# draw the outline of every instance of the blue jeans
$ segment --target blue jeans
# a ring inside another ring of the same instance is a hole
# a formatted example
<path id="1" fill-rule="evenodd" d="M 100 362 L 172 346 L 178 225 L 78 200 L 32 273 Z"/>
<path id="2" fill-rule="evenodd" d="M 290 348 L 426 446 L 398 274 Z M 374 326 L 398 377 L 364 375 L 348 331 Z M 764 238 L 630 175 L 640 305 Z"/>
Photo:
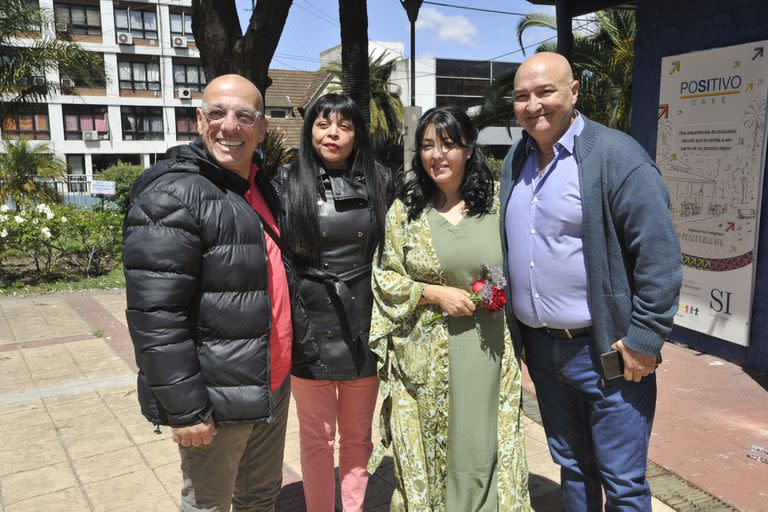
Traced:
<path id="1" fill-rule="evenodd" d="M 589 335 L 576 337 L 571 340 L 555 339 L 542 330 L 523 327 L 523 334 L 527 366 L 534 384 L 551 455 L 554 461 L 561 466 L 561 491 L 562 511 L 600 511 L 602 506 L 601 486 L 605 493 L 605 511 L 651 511 L 651 496 L 646 474 L 648 448 L 656 402 L 656 374 L 651 374 L 638 383 L 618 379 L 605 383 L 601 378 L 599 356 Z"/>

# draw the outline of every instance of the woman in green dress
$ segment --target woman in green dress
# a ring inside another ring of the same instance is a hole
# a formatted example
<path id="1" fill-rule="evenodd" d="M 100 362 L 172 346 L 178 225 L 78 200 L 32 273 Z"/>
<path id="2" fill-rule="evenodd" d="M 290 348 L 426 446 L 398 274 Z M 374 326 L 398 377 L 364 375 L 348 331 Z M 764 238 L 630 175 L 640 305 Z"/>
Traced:
<path id="1" fill-rule="evenodd" d="M 472 282 L 481 277 L 481 263 L 500 268 L 502 264 L 498 200 L 490 171 L 477 144 L 477 132 L 464 112 L 446 106 L 425 112 L 416 129 L 417 152 L 413 159 L 414 177 L 406 187 L 403 200 L 394 202 L 387 216 L 384 247 L 373 271 L 374 304 L 369 345 L 377 357 L 381 390 L 384 395 L 381 423 L 383 441 L 372 457 L 369 469 L 375 468 L 388 445 L 392 444 L 396 485 L 390 510 L 465 512 L 530 510 L 524 440 L 519 355 L 515 353 L 503 316 L 494 315 L 472 301 L 469 290 Z"/>

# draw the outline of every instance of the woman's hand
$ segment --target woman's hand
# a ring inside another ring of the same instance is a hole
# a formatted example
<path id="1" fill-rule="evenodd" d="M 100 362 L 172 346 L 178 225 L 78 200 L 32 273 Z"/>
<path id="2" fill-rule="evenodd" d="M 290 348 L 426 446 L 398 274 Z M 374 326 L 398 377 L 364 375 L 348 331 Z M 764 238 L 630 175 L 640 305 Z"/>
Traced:
<path id="1" fill-rule="evenodd" d="M 424 302 L 428 304 L 434 304 L 440 307 L 443 312 L 450 316 L 456 317 L 465 316 L 471 316 L 475 310 L 475 305 L 470 298 L 470 293 L 465 290 L 453 287 L 436 285 L 427 285 L 422 294 Z"/>

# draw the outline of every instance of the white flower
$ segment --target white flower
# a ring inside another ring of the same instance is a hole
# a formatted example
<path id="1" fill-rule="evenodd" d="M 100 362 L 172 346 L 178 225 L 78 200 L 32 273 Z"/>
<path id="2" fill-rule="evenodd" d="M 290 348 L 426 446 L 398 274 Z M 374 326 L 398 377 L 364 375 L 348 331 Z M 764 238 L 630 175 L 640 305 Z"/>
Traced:
<path id="1" fill-rule="evenodd" d="M 43 227 L 41 230 L 42 233 L 46 239 L 48 239 L 52 236 L 49 228 L 47 227 Z"/>
<path id="2" fill-rule="evenodd" d="M 46 211 L 46 216 L 48 220 L 49 220 L 53 219 L 55 215 L 50 211 L 48 211 L 47 213 Z"/>
<path id="3" fill-rule="evenodd" d="M 18 215 L 17 214 L 14 218 L 15 222 L 19 224 L 23 223 L 25 220 L 24 218 Z"/>
<path id="4" fill-rule="evenodd" d="M 0 222 L 4 222 L 7 221 L 8 217 L 7 215 L 0 215 Z"/>
<path id="5" fill-rule="evenodd" d="M 38 218 L 37 220 L 36 218 L 32 220 L 33 225 L 37 225 L 39 221 L 38 222 Z"/>
<path id="6" fill-rule="evenodd" d="M 68 220 L 66 216 L 62 216 L 61 219 L 60 219 L 62 223 L 66 223 Z"/>
<path id="7" fill-rule="evenodd" d="M 8 233 L 7 230 L 3 229 L 4 230 L 0 231 L 0 238 L 4 238 L 7 237 Z"/>
<path id="8" fill-rule="evenodd" d="M 37 205 L 36 208 L 38 212 L 44 212 L 48 208 L 46 204 L 45 203 L 41 203 Z"/>
<path id="9" fill-rule="evenodd" d="M 9 206 L 6 204 L 4 204 L 0 206 L 0 212 L 6 212 L 10 210 Z"/>

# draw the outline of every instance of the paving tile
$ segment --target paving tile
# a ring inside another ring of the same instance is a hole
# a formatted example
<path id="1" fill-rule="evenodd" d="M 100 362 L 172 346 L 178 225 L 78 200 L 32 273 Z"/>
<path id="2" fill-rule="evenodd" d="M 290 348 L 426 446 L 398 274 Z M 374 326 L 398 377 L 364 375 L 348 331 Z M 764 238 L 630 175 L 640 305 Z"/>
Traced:
<path id="1" fill-rule="evenodd" d="M 47 407 L 52 419 L 57 426 L 65 425 L 69 419 L 98 413 L 111 416 L 111 414 L 99 395 L 91 389 L 86 388 L 77 393 L 63 394 L 44 398 Z"/>
<path id="2" fill-rule="evenodd" d="M 88 510 L 88 507 L 81 489 L 71 488 L 54 493 L 46 494 L 14 503 L 5 507 L 5 512 L 82 512 Z"/>
<path id="3" fill-rule="evenodd" d="M 127 327 L 127 323 L 125 315 L 126 301 L 125 292 L 123 291 L 117 293 L 94 293 L 90 296 L 97 302 L 120 322 Z"/>
<path id="4" fill-rule="evenodd" d="M 176 462 L 160 466 L 154 469 L 155 474 L 168 493 L 177 505 L 179 500 L 182 482 L 182 474 L 179 462 Z"/>
<path id="5" fill-rule="evenodd" d="M 115 415 L 120 416 L 120 413 L 134 411 L 141 415 L 140 408 L 137 396 L 136 385 L 131 384 L 108 389 L 100 390 L 99 393 L 102 399 L 107 406 Z"/>
<path id="6" fill-rule="evenodd" d="M 61 296 L 51 295 L 42 295 L 5 302 L 3 308 L 10 328 L 18 342 L 63 337 L 77 335 L 88 335 L 91 329 L 82 319 L 64 300 Z"/>
<path id="7" fill-rule="evenodd" d="M 0 345 L 12 344 L 16 343 L 15 337 L 6 319 L 4 312 L 4 303 L 0 301 Z"/>
<path id="8" fill-rule="evenodd" d="M 0 486 L 2 490 L 3 502 L 7 506 L 18 501 L 38 496 L 44 493 L 49 493 L 75 487 L 77 483 L 71 469 L 67 463 L 58 463 L 26 471 L 19 472 L 0 478 Z"/>
<path id="9" fill-rule="evenodd" d="M 0 452 L 0 477 L 20 472 L 43 467 L 52 464 L 66 462 L 66 454 L 59 439 L 54 432 L 53 436 L 47 435 L 42 438 L 34 438 L 30 432 L 30 438 L 21 445 L 14 444 L 6 441 L 5 436 L 10 433 L 3 433 L 3 448 Z"/>
<path id="10" fill-rule="evenodd" d="M 158 441 L 142 444 L 138 446 L 142 454 L 148 462 L 150 467 L 154 469 L 158 467 L 173 463 L 180 464 L 180 455 L 178 445 L 169 439 L 163 439 Z"/>
<path id="11" fill-rule="evenodd" d="M 63 344 L 25 349 L 22 351 L 33 380 L 44 385 L 48 385 L 52 381 L 60 382 L 72 380 L 80 380 L 85 377 L 70 355 Z"/>
<path id="12" fill-rule="evenodd" d="M 175 506 L 169 495 L 156 476 L 150 469 L 144 469 L 109 479 L 91 483 L 84 485 L 85 492 L 93 503 L 95 512 L 110 511 L 160 511 L 165 512 L 172 510 Z"/>
<path id="13" fill-rule="evenodd" d="M 72 459 L 76 460 L 98 454 L 110 452 L 131 446 L 132 443 L 119 424 L 103 405 L 103 412 L 72 417 L 57 423 L 62 440 Z"/>
<path id="14" fill-rule="evenodd" d="M 46 424 L 50 423 L 50 419 L 41 399 L 37 399 L 32 401 L 22 403 L 7 405 L 0 408 L 0 438 L 5 432 L 14 431 L 31 426 Z"/>
<path id="15" fill-rule="evenodd" d="M 23 357 L 20 351 L 16 351 L 0 352 L 0 393 L 5 393 L 22 391 L 34 387 L 32 379 L 30 375 Z"/>
<path id="16" fill-rule="evenodd" d="M 79 459 L 73 461 L 73 465 L 78 476 L 82 483 L 87 484 L 108 479 L 142 470 L 147 468 L 146 464 L 139 451 L 136 447 L 126 448 Z"/>

